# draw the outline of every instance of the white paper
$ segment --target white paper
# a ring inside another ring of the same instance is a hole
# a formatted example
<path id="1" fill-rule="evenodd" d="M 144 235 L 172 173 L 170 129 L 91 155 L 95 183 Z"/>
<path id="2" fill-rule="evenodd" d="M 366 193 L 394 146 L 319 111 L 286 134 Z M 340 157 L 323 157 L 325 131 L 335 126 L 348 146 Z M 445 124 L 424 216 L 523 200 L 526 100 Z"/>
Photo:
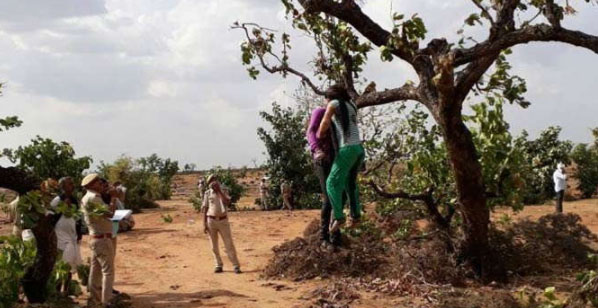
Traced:
<path id="1" fill-rule="evenodd" d="M 112 221 L 115 222 L 121 221 L 123 219 L 131 215 L 133 211 L 129 210 L 116 210 L 114 216 L 112 217 Z"/>

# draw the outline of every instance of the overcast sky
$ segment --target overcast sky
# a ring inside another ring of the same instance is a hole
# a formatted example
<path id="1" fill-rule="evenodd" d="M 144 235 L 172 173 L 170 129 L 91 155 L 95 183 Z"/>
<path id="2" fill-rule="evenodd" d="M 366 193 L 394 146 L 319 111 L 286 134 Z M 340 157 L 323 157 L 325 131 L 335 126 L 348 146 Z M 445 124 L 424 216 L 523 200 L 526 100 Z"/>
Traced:
<path id="1" fill-rule="evenodd" d="M 257 81 L 250 80 L 240 62 L 239 46 L 243 33 L 228 29 L 233 21 L 256 21 L 265 26 L 283 31 L 291 31 L 278 0 L 2 0 L 0 6 L 0 80 L 6 84 L 0 102 L 0 116 L 17 115 L 24 121 L 23 127 L 0 134 L 0 148 L 23 145 L 36 135 L 71 142 L 79 155 L 91 155 L 95 161 L 111 161 L 123 153 L 137 157 L 153 153 L 206 168 L 216 165 L 251 166 L 253 160 L 263 161 L 263 147 L 256 135 L 256 128 L 262 124 L 257 111 L 266 109 L 275 100 L 285 105 L 292 104 L 291 94 L 298 85 L 297 79 L 262 74 Z M 559 44 L 536 44 L 517 48 L 511 59 L 515 72 L 527 79 L 531 106 L 527 111 L 514 106 L 507 108 L 507 117 L 516 133 L 525 128 L 533 135 L 550 124 L 563 126 L 563 137 L 578 142 L 590 142 L 589 128 L 598 126 L 596 96 L 598 85 L 598 56 L 588 51 Z M 384 26 L 390 25 L 390 7 L 408 15 L 418 12 L 425 20 L 431 37 L 442 36 L 454 38 L 465 17 L 476 10 L 470 1 L 420 0 L 366 0 L 363 9 Z M 373 61 L 366 70 L 368 79 L 377 81 L 379 88 L 396 86 L 413 76 L 413 72 L 401 62 L 382 63 L 372 54 Z M 579 13 L 565 22 L 566 26 L 598 35 L 598 7 L 575 2 Z M 300 38 L 295 41 L 291 62 L 299 68 L 305 68 L 313 49 Z"/>

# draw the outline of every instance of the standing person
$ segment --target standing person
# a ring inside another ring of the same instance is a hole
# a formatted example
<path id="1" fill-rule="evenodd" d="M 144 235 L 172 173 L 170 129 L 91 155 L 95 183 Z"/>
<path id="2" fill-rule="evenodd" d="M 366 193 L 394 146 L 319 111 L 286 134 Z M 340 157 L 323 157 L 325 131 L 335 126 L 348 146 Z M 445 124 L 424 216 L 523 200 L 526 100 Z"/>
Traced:
<path id="1" fill-rule="evenodd" d="M 72 273 L 76 272 L 77 268 L 82 262 L 79 245 L 82 238 L 82 227 L 80 219 L 77 218 L 76 213 L 79 209 L 79 203 L 74 194 L 75 186 L 71 177 L 63 177 L 58 182 L 61 194 L 57 196 L 51 201 L 50 205 L 55 215 L 55 231 L 57 239 L 57 248 L 62 252 L 62 260 L 66 262 L 70 267 L 70 271 L 63 286 L 64 295 L 68 295 L 69 288 L 72 277 Z M 57 289 L 60 293 L 60 284 Z"/>
<path id="2" fill-rule="evenodd" d="M 203 199 L 203 196 L 206 190 L 206 185 L 204 177 L 201 177 L 198 182 L 198 183 L 197 187 L 200 194 L 200 198 Z"/>
<path id="3" fill-rule="evenodd" d="M 125 208 L 125 204 L 126 194 L 127 188 L 119 181 L 115 181 L 117 182 L 114 182 L 113 186 L 117 193 L 117 209 L 124 210 Z"/>
<path id="4" fill-rule="evenodd" d="M 81 204 L 84 218 L 89 230 L 90 239 L 91 263 L 88 287 L 90 294 L 90 300 L 94 302 L 100 302 L 106 307 L 110 307 L 110 303 L 113 293 L 113 287 L 115 270 L 114 265 L 114 255 L 115 251 L 112 236 L 112 219 L 116 207 L 115 198 L 113 198 L 108 206 L 102 199 L 101 194 L 104 189 L 104 185 L 97 174 L 93 173 L 88 175 L 83 179 L 81 184 L 87 191 L 82 200 Z"/>
<path id="5" fill-rule="evenodd" d="M 240 274 L 241 272 L 240 265 L 237 256 L 236 249 L 233 242 L 230 226 L 227 216 L 227 206 L 230 202 L 230 197 L 223 189 L 218 179 L 215 175 L 210 175 L 206 182 L 209 187 L 204 196 L 202 208 L 204 215 L 204 233 L 208 234 L 210 238 L 213 254 L 215 261 L 215 273 L 223 273 L 223 263 L 220 254 L 218 243 L 218 235 L 220 234 L 224 243 L 226 253 L 231 263 L 233 264 L 235 273 Z"/>
<path id="6" fill-rule="evenodd" d="M 260 192 L 260 202 L 263 210 L 268 210 L 268 205 L 269 189 L 268 184 L 265 177 L 264 176 L 261 180 L 259 188 Z"/>
<path id="7" fill-rule="evenodd" d="M 553 180 L 555 185 L 556 199 L 556 206 L 555 210 L 558 214 L 563 212 L 563 203 L 565 192 L 566 186 L 567 186 L 566 182 L 567 176 L 565 172 L 565 165 L 562 163 L 558 163 L 557 168 L 553 174 Z"/>
<path id="8" fill-rule="evenodd" d="M 125 210 L 126 208 L 125 204 L 127 188 L 119 181 L 116 181 L 113 186 L 116 191 L 117 195 L 116 205 L 118 210 Z M 125 232 L 133 229 L 135 225 L 135 221 L 131 213 L 119 221 L 119 232 Z"/>
<path id="9" fill-rule="evenodd" d="M 281 193 L 283 201 L 283 205 L 281 209 L 284 210 L 285 208 L 291 211 L 293 210 L 292 201 L 292 183 L 287 180 L 283 180 L 283 181 L 281 185 Z"/>
<path id="10" fill-rule="evenodd" d="M 312 111 L 307 132 L 307 139 L 310 146 L 315 173 L 319 180 L 321 191 L 321 199 L 322 203 L 321 212 L 321 246 L 325 249 L 332 249 L 341 245 L 341 231 L 337 230 L 330 235 L 329 228 L 332 212 L 332 206 L 328 197 L 326 189 L 326 182 L 330 172 L 335 153 L 334 149 L 333 136 L 330 131 L 325 134 L 323 138 L 317 138 L 317 132 L 326 110 L 324 107 L 318 107 Z"/>
<path id="11" fill-rule="evenodd" d="M 359 128 L 357 122 L 357 107 L 351 100 L 346 90 L 341 85 L 333 85 L 326 91 L 325 96 L 328 102 L 326 110 L 317 134 L 317 138 L 323 138 L 330 128 L 331 123 L 334 125 L 339 145 L 339 150 L 335 158 L 329 175 L 327 181 L 327 193 L 333 208 L 334 216 L 334 220 L 331 227 L 331 233 L 337 230 L 345 223 L 345 216 L 343 212 L 343 204 L 342 200 L 344 191 L 348 194 L 351 212 L 352 224 L 358 223 L 361 216 L 361 205 L 359 199 L 359 192 L 357 182 L 357 176 L 364 159 L 365 155 L 364 149 L 362 145 Z"/>
<path id="12" fill-rule="evenodd" d="M 103 201 L 107 204 L 115 203 L 115 211 L 117 210 L 124 209 L 124 205 L 120 202 L 118 190 L 107 180 L 103 178 L 100 178 L 102 189 L 100 193 Z M 113 213 L 111 220 L 113 227 L 112 231 L 113 231 L 111 239 L 113 244 L 114 254 L 114 258 L 113 262 L 116 263 L 117 243 L 117 235 L 120 230 L 120 221 L 118 224 L 118 228 L 115 232 L 115 223 L 112 219 L 114 215 Z M 115 296 L 121 293 L 121 292 L 113 288 L 112 292 Z M 115 274 L 114 279 L 115 281 Z"/>
<path id="13" fill-rule="evenodd" d="M 12 221 L 13 225 L 12 234 L 18 238 L 22 238 L 22 231 L 20 215 L 18 209 L 18 204 L 21 196 L 17 196 L 14 200 L 9 203 L 9 220 Z"/>

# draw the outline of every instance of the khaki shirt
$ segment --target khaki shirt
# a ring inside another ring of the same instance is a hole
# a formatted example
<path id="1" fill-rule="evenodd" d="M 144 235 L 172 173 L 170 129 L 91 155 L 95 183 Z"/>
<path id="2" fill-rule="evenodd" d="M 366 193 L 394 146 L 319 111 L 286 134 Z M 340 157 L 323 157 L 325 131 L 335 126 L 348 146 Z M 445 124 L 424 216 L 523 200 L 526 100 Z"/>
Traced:
<path id="1" fill-rule="evenodd" d="M 88 212 L 87 213 L 88 206 L 92 203 L 100 204 L 109 207 L 103 201 L 99 193 L 93 192 L 95 191 L 88 190 L 84 197 L 82 198 L 81 203 L 81 207 L 84 217 L 85 222 L 88 227 L 90 235 L 99 235 L 107 233 L 112 233 L 112 222 L 110 218 L 103 217 L 90 216 Z"/>
<path id="2" fill-rule="evenodd" d="M 281 186 L 281 193 L 286 196 L 290 196 L 292 191 L 291 192 L 291 188 L 290 184 L 286 183 L 282 183 Z"/>
<path id="3" fill-rule="evenodd" d="M 205 193 L 203 198 L 203 202 L 202 209 L 203 210 L 207 209 L 206 215 L 210 216 L 221 217 L 225 216 L 227 213 L 227 208 L 222 199 L 213 189 L 208 189 Z M 226 192 L 223 188 L 223 192 L 226 193 Z"/>

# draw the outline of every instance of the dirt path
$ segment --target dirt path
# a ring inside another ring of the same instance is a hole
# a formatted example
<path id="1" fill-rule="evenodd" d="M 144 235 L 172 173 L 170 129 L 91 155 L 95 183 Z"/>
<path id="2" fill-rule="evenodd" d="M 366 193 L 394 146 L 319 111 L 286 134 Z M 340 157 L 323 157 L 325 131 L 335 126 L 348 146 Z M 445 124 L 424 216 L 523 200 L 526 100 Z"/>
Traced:
<path id="1" fill-rule="evenodd" d="M 243 212 L 229 213 L 236 246 L 244 274 L 238 275 L 234 274 L 223 249 L 222 251 L 225 267 L 225 274 L 213 274 L 213 260 L 207 235 L 203 234 L 200 218 L 185 201 L 161 201 L 162 208 L 136 215 L 136 231 L 119 235 L 117 258 L 117 275 L 115 288 L 131 295 L 135 307 L 289 307 L 302 301 L 298 298 L 310 289 L 307 284 L 295 284 L 291 285 L 287 282 L 272 282 L 282 288 L 279 292 L 272 284 L 258 278 L 261 270 L 271 254 L 271 247 L 300 235 L 307 223 L 318 215 L 317 211 L 302 211 L 290 213 L 272 212 Z M 174 219 L 173 223 L 167 224 L 162 221 L 161 214 L 170 214 Z"/>

